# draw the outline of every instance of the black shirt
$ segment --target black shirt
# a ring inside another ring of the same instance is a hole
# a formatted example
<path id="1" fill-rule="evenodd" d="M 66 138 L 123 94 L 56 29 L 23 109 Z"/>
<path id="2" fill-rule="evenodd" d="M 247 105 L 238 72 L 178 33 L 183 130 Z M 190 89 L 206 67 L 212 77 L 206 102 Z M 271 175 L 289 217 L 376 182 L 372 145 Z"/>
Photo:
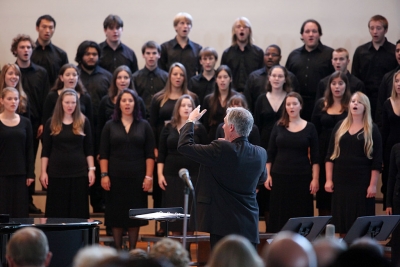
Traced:
<path id="1" fill-rule="evenodd" d="M 203 46 L 189 40 L 187 44 L 184 48 L 181 47 L 175 38 L 171 40 L 162 44 L 161 47 L 161 56 L 158 62 L 158 66 L 162 69 L 168 72 L 171 65 L 176 62 L 183 64 L 186 69 L 187 77 L 188 80 L 195 75 L 200 72 L 201 67 L 199 61 L 199 53 Z"/>
<path id="2" fill-rule="evenodd" d="M 358 91 L 365 93 L 365 90 L 364 83 L 356 77 L 349 72 L 348 73 L 347 71 L 346 76 L 348 79 L 350 86 L 350 90 L 351 94 L 352 94 Z M 330 75 L 329 75 L 319 81 L 318 86 L 318 88 L 316 93 L 316 97 L 315 101 L 325 96 L 324 95 L 325 91 L 328 85 L 328 80 L 329 82 Z"/>
<path id="3" fill-rule="evenodd" d="M 138 94 L 143 100 L 145 104 L 147 117 L 143 116 L 145 119 L 149 120 L 150 112 L 151 101 L 153 96 L 164 88 L 168 79 L 168 73 L 158 67 L 151 71 L 145 67 L 144 68 L 136 72 L 132 75 L 132 80 L 134 87 Z"/>
<path id="4" fill-rule="evenodd" d="M 264 53 L 262 49 L 255 45 L 247 44 L 243 52 L 238 45 L 234 45 L 226 49 L 223 53 L 221 61 L 221 65 L 227 65 L 231 69 L 233 77 L 233 88 L 239 92 L 243 92 L 246 84 L 247 79 L 250 73 L 254 71 L 263 67 L 264 65 L 263 61 Z"/>
<path id="5" fill-rule="evenodd" d="M 380 85 L 378 93 L 378 98 L 376 110 L 376 114 L 371 114 L 373 116 L 375 115 L 375 121 L 379 128 L 383 127 L 382 126 L 382 110 L 384 103 L 391 95 L 392 90 L 393 86 L 393 77 L 396 72 L 400 70 L 400 65 L 398 65 L 395 69 L 385 74 Z"/>
<path id="6" fill-rule="evenodd" d="M 22 76 L 21 79 L 22 85 L 28 97 L 29 104 L 30 110 L 30 118 L 35 131 L 37 127 L 41 124 L 41 120 L 43 115 L 43 106 L 50 89 L 49 78 L 47 72 L 44 68 L 37 65 L 31 62 L 30 66 L 26 68 L 20 68 Z"/>
<path id="7" fill-rule="evenodd" d="M 58 77 L 60 68 L 64 65 L 68 63 L 68 59 L 67 55 L 65 51 L 56 46 L 51 43 L 43 48 L 36 40 L 36 48 L 32 51 L 31 61 L 41 66 L 46 69 L 49 77 L 50 87 L 54 86 L 54 83 Z"/>
<path id="8" fill-rule="evenodd" d="M 355 52 L 353 57 L 352 70 L 352 74 L 364 82 L 367 96 L 371 98 L 375 98 L 375 102 L 378 95 L 378 90 L 382 80 L 383 76 L 388 72 L 394 69 L 398 64 L 396 60 L 395 53 L 395 45 L 387 41 L 385 37 L 385 43 L 376 50 L 371 41 L 358 47 Z M 376 103 L 370 103 L 373 105 Z"/>
<path id="9" fill-rule="evenodd" d="M 266 92 L 266 84 L 268 76 L 267 70 L 264 66 L 263 68 L 253 71 L 249 76 L 246 83 L 246 86 L 243 92 L 245 96 L 250 110 L 254 113 L 254 109 L 257 99 L 259 95 Z M 292 90 L 298 92 L 299 92 L 299 83 L 295 75 L 288 70 L 288 76 L 291 81 L 292 85 Z"/>
<path id="10" fill-rule="evenodd" d="M 136 72 L 138 69 L 138 65 L 136 56 L 133 50 L 127 46 L 122 43 L 120 43 L 118 47 L 114 50 L 110 47 L 106 41 L 99 44 L 102 52 L 102 56 L 101 56 L 99 65 L 113 74 L 114 70 L 121 65 L 125 65 L 129 67 L 132 73 Z"/>
<path id="11" fill-rule="evenodd" d="M 204 97 L 209 94 L 210 94 L 214 91 L 215 81 L 215 77 L 212 77 L 209 81 L 208 79 L 204 77 L 202 73 L 199 74 L 191 78 L 188 86 L 189 90 L 196 94 L 198 96 L 201 106 L 203 103 Z"/>
<path id="12" fill-rule="evenodd" d="M 88 73 L 80 66 L 77 67 L 81 70 L 80 79 L 87 90 L 91 98 L 92 102 L 93 117 L 94 121 L 93 122 L 95 127 L 97 125 L 97 121 L 98 111 L 101 99 L 108 93 L 108 88 L 110 87 L 112 80 L 112 74 L 100 66 L 96 66 L 92 73 Z"/>
<path id="13" fill-rule="evenodd" d="M 316 48 L 310 52 L 306 50 L 305 45 L 292 51 L 289 56 L 286 63 L 286 68 L 297 76 L 300 86 L 300 90 L 299 92 L 303 98 L 304 103 L 302 113 L 302 117 L 306 120 L 310 121 L 313 108 L 315 104 L 315 98 L 318 84 L 321 79 L 334 72 L 335 70 L 332 65 L 331 61 L 333 49 L 320 43 Z"/>

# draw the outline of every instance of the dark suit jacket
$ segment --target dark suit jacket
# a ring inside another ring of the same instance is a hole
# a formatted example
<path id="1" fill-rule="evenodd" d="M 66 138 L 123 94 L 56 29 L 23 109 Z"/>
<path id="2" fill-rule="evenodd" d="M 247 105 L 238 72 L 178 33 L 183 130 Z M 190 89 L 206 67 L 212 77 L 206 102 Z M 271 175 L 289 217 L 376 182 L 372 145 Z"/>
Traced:
<path id="1" fill-rule="evenodd" d="M 238 234 L 248 238 L 251 243 L 259 243 L 258 218 L 259 210 L 256 198 L 256 189 L 257 185 L 263 183 L 266 179 L 266 167 L 267 155 L 265 150 L 261 147 L 252 145 L 248 142 L 247 137 L 240 137 L 231 142 L 220 140 L 216 140 L 208 145 L 201 145 L 195 144 L 193 139 L 194 127 L 194 123 L 187 123 L 181 130 L 178 146 L 178 151 L 189 158 L 201 164 L 196 188 L 197 218 L 199 231 L 208 232 L 212 234 L 221 235 Z"/>

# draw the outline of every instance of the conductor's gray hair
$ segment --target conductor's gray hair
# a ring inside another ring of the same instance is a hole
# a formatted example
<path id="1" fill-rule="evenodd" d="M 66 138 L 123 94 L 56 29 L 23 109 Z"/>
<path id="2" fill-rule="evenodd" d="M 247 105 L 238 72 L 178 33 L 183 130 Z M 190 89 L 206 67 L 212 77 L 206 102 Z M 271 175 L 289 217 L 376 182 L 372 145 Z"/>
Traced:
<path id="1" fill-rule="evenodd" d="M 239 136 L 243 136 L 248 137 L 252 129 L 254 121 L 252 114 L 247 110 L 241 107 L 233 107 L 227 109 L 227 119 L 228 125 L 234 125 L 236 131 Z"/>

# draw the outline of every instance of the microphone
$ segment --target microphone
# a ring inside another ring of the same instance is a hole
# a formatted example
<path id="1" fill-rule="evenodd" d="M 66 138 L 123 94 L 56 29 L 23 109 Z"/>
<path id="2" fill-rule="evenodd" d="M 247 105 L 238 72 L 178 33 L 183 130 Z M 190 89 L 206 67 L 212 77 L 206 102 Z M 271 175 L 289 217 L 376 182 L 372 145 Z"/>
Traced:
<path id="1" fill-rule="evenodd" d="M 188 188 L 192 191 L 194 190 L 194 188 L 190 178 L 188 170 L 184 168 L 183 168 L 179 170 L 179 176 L 185 183 Z"/>

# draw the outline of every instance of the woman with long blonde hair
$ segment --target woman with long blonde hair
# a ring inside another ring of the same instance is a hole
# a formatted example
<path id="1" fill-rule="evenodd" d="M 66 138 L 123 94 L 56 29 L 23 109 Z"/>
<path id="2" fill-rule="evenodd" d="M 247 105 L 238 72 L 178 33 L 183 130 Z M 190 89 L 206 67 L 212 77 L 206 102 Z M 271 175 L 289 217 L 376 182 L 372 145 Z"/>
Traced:
<path id="1" fill-rule="evenodd" d="M 43 144 L 41 159 L 41 172 L 40 181 L 43 187 L 47 188 L 46 209 L 45 217 L 72 218 L 89 218 L 88 195 L 89 186 L 93 185 L 95 180 L 95 171 L 93 154 L 92 137 L 91 129 L 89 121 L 80 111 L 80 104 L 78 93 L 73 89 L 64 89 L 60 93 L 55 106 L 53 116 L 47 122 L 44 128 L 42 144 Z"/>
<path id="2" fill-rule="evenodd" d="M 361 92 L 357 92 L 352 95 L 349 106 L 348 116 L 342 121 L 337 123 L 332 132 L 325 165 L 326 171 L 326 177 L 325 190 L 332 193 L 332 207 L 333 223 L 335 224 L 337 232 L 345 235 L 358 216 L 364 216 L 375 215 L 375 204 L 376 186 L 382 165 L 382 141 L 378 128 L 372 121 L 370 111 L 371 110 L 369 100 L 367 96 Z"/>

